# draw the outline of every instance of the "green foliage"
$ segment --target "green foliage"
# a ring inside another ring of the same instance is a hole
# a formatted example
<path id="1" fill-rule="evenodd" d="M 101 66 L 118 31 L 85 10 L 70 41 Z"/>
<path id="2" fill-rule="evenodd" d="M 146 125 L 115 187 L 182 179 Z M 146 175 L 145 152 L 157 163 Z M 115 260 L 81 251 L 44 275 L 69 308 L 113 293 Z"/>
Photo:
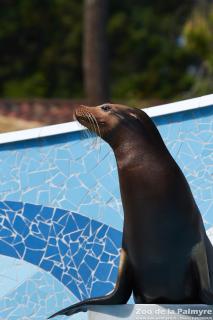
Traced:
<path id="1" fill-rule="evenodd" d="M 185 47 L 189 52 L 193 52 L 197 59 L 197 63 L 194 64 L 194 82 L 191 91 L 193 94 L 200 95 L 208 93 L 212 93 L 213 71 L 213 54 L 212 56 L 213 48 L 213 3 L 207 3 L 200 6 L 196 7 L 193 11 L 190 17 L 186 23 L 183 29 L 183 33 L 186 42 Z"/>
<path id="2" fill-rule="evenodd" d="M 191 6 L 188 0 L 188 5 L 182 4 L 178 1 L 172 1 L 168 2 L 162 1 L 125 1 L 118 0 L 114 6 L 114 12 L 111 16 L 109 23 L 109 34 L 111 41 L 113 84 L 112 88 L 113 96 L 119 99 L 126 97 L 130 99 L 136 97 L 139 99 L 153 98 L 160 99 L 174 98 L 177 94 L 190 88 L 193 79 L 185 73 L 191 58 L 190 54 L 179 44 L 178 39 L 182 29 L 182 25 L 190 11 Z"/>
<path id="3" fill-rule="evenodd" d="M 212 80 L 213 68 L 212 47 L 213 41 L 213 10 L 208 10 L 208 14 L 204 16 L 200 11 L 193 7 L 193 0 L 182 2 L 175 0 L 166 1 L 162 0 L 111 0 L 108 27 L 110 66 L 110 78 L 111 90 L 113 99 L 134 101 L 148 98 L 155 99 L 173 99 L 193 90 L 200 93 L 207 93 Z M 0 96 L 5 97 L 59 97 L 64 98 L 83 97 L 82 54 L 82 35 L 83 5 L 82 1 L 62 0 L 2 0 L 0 14 Z"/>
<path id="4" fill-rule="evenodd" d="M 25 79 L 19 80 L 12 79 L 7 81 L 4 86 L 4 93 L 5 97 L 11 97 L 22 98 L 28 96 L 26 97 L 32 98 L 36 96 L 36 97 L 40 97 L 45 96 L 46 88 L 46 82 L 42 73 L 34 73 L 32 76 Z"/>
<path id="5" fill-rule="evenodd" d="M 82 95 L 81 80 L 81 45 L 82 31 L 81 27 L 82 13 L 82 6 L 80 2 L 67 1 L 63 0 L 38 0 L 34 1 L 22 0 L 13 1 L 8 0 L 1 3 L 0 20 L 0 54 L 1 58 L 0 65 L 0 92 L 2 96 L 15 97 L 31 97 L 35 96 L 52 97 L 66 97 Z"/>

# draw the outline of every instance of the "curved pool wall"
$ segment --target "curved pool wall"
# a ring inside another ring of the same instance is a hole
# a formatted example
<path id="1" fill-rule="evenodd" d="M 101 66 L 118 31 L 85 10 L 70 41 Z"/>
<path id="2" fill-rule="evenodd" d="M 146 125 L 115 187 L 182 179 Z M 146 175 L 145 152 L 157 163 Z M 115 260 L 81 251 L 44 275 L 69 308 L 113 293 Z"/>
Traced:
<path id="1" fill-rule="evenodd" d="M 90 136 L 75 123 L 67 124 L 0 135 L 0 195 L 0 318 L 5 320 L 30 319 L 43 320 L 56 311 L 86 297 L 109 293 L 113 288 L 117 275 L 123 216 L 122 211 L 115 158 L 109 146 L 94 136 Z M 213 95 L 146 110 L 157 126 L 169 150 L 182 169 L 189 183 L 204 220 L 206 229 L 210 230 L 213 225 Z M 80 314 L 71 319 L 84 319 L 85 315 Z"/>

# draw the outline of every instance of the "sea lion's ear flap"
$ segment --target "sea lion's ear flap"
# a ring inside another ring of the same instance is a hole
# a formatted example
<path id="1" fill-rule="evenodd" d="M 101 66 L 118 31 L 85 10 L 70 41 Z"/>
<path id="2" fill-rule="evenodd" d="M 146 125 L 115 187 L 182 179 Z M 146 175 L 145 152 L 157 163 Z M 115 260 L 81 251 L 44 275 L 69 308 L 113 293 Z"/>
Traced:
<path id="1" fill-rule="evenodd" d="M 140 109 L 134 108 L 135 109 L 131 109 L 129 112 L 129 115 L 134 118 L 141 122 L 142 122 L 143 118 L 143 113 Z"/>
<path id="2" fill-rule="evenodd" d="M 133 117 L 137 119 L 138 119 L 138 118 L 137 114 L 136 114 L 132 112 L 128 113 Z"/>

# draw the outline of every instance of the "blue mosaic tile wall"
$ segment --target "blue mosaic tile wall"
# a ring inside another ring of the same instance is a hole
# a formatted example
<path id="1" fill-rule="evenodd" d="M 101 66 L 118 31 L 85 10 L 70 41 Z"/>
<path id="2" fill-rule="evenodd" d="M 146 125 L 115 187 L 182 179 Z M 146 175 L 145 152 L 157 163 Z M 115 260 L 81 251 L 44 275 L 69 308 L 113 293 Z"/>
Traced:
<path id="1" fill-rule="evenodd" d="M 123 217 L 114 155 L 108 145 L 94 136 L 87 137 L 84 131 L 17 143 L 4 144 L 0 146 L 0 261 L 0 319 L 8 320 L 25 319 L 43 319 L 58 310 L 86 297 L 104 294 L 111 291 L 116 280 Z M 206 229 L 210 229 L 213 225 L 213 106 L 155 118 L 154 120 L 171 153 L 179 164 L 187 178 L 204 219 Z M 13 279 L 8 265 L 12 267 L 13 273 L 20 275 Z M 85 315 L 76 315 L 74 319 L 82 320 Z"/>
<path id="2" fill-rule="evenodd" d="M 1 256 L 0 265 L 0 320 L 27 320 L 31 319 L 36 320 L 43 320 L 45 319 L 54 312 L 60 309 L 78 301 L 74 296 L 71 296 L 69 291 L 58 281 L 53 277 L 47 273 L 29 263 L 5 256 Z M 72 320 L 86 320 L 87 318 L 85 314 L 73 315 Z M 60 317 L 61 320 L 70 319 L 66 317 Z"/>

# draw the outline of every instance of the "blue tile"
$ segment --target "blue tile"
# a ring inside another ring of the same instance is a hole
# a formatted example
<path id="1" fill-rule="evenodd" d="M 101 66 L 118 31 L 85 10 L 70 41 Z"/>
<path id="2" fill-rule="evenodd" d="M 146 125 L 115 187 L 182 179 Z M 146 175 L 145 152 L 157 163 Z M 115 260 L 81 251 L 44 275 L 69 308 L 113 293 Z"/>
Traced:
<path id="1" fill-rule="evenodd" d="M 41 191 L 39 194 L 38 201 L 40 203 L 44 203 L 45 201 L 49 201 L 49 194 L 50 194 L 49 190 L 45 191 Z"/>
<path id="2" fill-rule="evenodd" d="M 33 233 L 35 233 L 39 234 L 40 232 L 36 224 L 33 224 L 31 230 L 32 228 Z"/>
<path id="3" fill-rule="evenodd" d="M 24 258 L 24 260 L 25 260 L 36 265 L 40 265 L 39 264 L 43 256 L 43 252 L 41 251 L 36 250 L 32 250 L 27 248 L 26 251 Z"/>
<path id="4" fill-rule="evenodd" d="M 76 252 L 77 252 L 79 247 L 78 243 L 70 243 L 70 249 L 73 256 Z"/>
<path id="5" fill-rule="evenodd" d="M 0 202 L 0 209 L 8 209 L 10 208 L 6 205 L 6 201 L 4 204 L 4 202 Z"/>
<path id="6" fill-rule="evenodd" d="M 46 180 L 47 178 L 47 172 L 41 171 L 42 172 L 37 172 L 29 174 L 28 178 L 29 180 L 29 185 L 33 187 L 34 186 L 42 185 Z"/>
<path id="7" fill-rule="evenodd" d="M 59 251 L 57 247 L 52 245 L 48 245 L 46 249 L 45 257 L 46 255 L 46 257 L 50 257 L 56 255 L 60 254 L 59 253 Z"/>
<path id="8" fill-rule="evenodd" d="M 67 214 L 67 211 L 62 209 L 57 208 L 55 211 L 54 216 L 54 221 L 57 221 L 63 217 L 63 216 Z"/>
<path id="9" fill-rule="evenodd" d="M 106 281 L 109 275 L 112 268 L 112 265 L 108 263 L 104 263 L 100 262 L 97 268 L 95 273 L 95 277 L 99 280 L 104 281 Z"/>
<path id="10" fill-rule="evenodd" d="M 65 160 L 69 159 L 71 155 L 70 154 L 69 150 L 59 149 L 58 149 L 56 153 L 56 158 L 59 159 L 65 159 Z"/>
<path id="11" fill-rule="evenodd" d="M 111 239 L 107 238 L 106 240 L 105 249 L 106 252 L 117 255 L 118 253 L 118 249 L 113 243 Z"/>
<path id="12" fill-rule="evenodd" d="M 109 280 L 114 283 L 116 283 L 116 281 L 118 277 L 118 268 L 117 267 L 113 267 L 110 274 Z"/>
<path id="13" fill-rule="evenodd" d="M 12 236 L 12 232 L 10 230 L 6 229 L 0 229 L 0 238 L 6 238 Z"/>
<path id="14" fill-rule="evenodd" d="M 101 244 L 96 243 L 96 244 L 93 245 L 92 250 L 96 257 L 100 257 L 103 251 L 104 246 Z"/>
<path id="15" fill-rule="evenodd" d="M 57 241 L 56 243 L 56 238 L 54 238 L 50 237 L 48 240 L 50 245 L 56 245 Z"/>
<path id="16" fill-rule="evenodd" d="M 89 222 L 89 219 L 88 218 L 78 214 L 74 214 L 74 217 L 78 226 L 80 229 L 85 228 L 85 226 L 87 226 Z"/>
<path id="17" fill-rule="evenodd" d="M 88 189 L 95 187 L 96 183 L 97 183 L 96 179 L 95 179 L 90 175 L 87 174 L 89 173 L 83 173 L 85 174 L 81 174 L 79 175 L 79 179 L 83 185 L 84 184 Z"/>
<path id="18" fill-rule="evenodd" d="M 88 192 L 85 188 L 81 187 L 77 187 L 79 188 L 73 189 L 70 193 L 71 197 L 71 201 L 77 204 L 79 204 L 83 199 L 87 193 Z"/>
<path id="19" fill-rule="evenodd" d="M 23 216 L 24 216 L 30 220 L 33 220 L 35 216 L 39 213 L 42 207 L 41 205 L 32 205 L 28 203 L 26 203 L 24 207 Z"/>
<path id="20" fill-rule="evenodd" d="M 64 174 L 64 176 L 69 176 L 70 172 L 70 160 L 66 159 L 67 160 L 63 160 L 59 159 L 61 160 L 55 160 L 55 163 L 59 169 L 62 174 Z"/>
<path id="21" fill-rule="evenodd" d="M 0 254 L 9 256 L 18 258 L 18 255 L 16 250 L 9 244 L 8 244 L 5 242 L 1 240 L 0 241 Z"/>
<path id="22" fill-rule="evenodd" d="M 99 222 L 95 220 L 91 220 L 91 224 L 92 232 L 93 233 L 99 228 L 102 226 L 102 223 Z"/>
<path id="23" fill-rule="evenodd" d="M 22 209 L 23 207 L 23 203 L 19 202 L 11 201 L 5 201 L 5 203 L 8 207 L 14 211 L 18 211 Z"/>
<path id="24" fill-rule="evenodd" d="M 54 211 L 54 208 L 47 207 L 43 207 L 40 212 L 40 215 L 46 220 L 51 219 L 53 215 Z"/>
<path id="25" fill-rule="evenodd" d="M 80 248 L 77 253 L 73 256 L 73 260 L 74 260 L 76 266 L 79 267 L 82 261 L 83 260 L 86 253 L 86 252 L 85 250 Z"/>
<path id="26" fill-rule="evenodd" d="M 121 242 L 122 238 L 121 237 L 121 233 L 114 229 L 115 228 L 110 228 L 107 233 L 107 237 L 111 239 L 113 239 L 113 241 L 116 247 L 119 248 L 121 247 Z"/>
<path id="27" fill-rule="evenodd" d="M 91 294 L 92 297 L 105 295 L 110 292 L 111 292 L 114 287 L 111 282 L 104 282 L 98 281 L 94 283 L 92 287 Z"/>
<path id="28" fill-rule="evenodd" d="M 63 174 L 59 173 L 51 180 L 51 184 L 52 183 L 57 186 L 61 186 L 64 185 L 66 179 L 66 175 L 65 177 Z"/>
<path id="29" fill-rule="evenodd" d="M 56 233 L 58 236 L 59 232 L 60 234 L 61 232 L 64 228 L 65 227 L 57 223 L 55 223 L 54 222 L 53 227 L 55 231 L 55 235 Z"/>
<path id="30" fill-rule="evenodd" d="M 21 258 L 22 257 L 25 251 L 25 245 L 22 243 L 21 243 L 14 245 L 13 243 L 14 247 L 19 254 Z"/>
<path id="31" fill-rule="evenodd" d="M 14 240 L 13 244 L 15 244 L 23 242 L 23 240 L 22 236 L 21 236 L 17 234 Z"/>
<path id="32" fill-rule="evenodd" d="M 76 232 L 72 232 L 70 235 L 70 238 L 72 241 L 76 241 L 78 238 L 79 240 L 79 238 L 82 233 L 82 231 L 74 231 Z M 69 231 L 66 233 L 70 233 L 70 229 Z"/>
<path id="33" fill-rule="evenodd" d="M 66 223 L 65 229 L 64 230 L 64 234 L 65 234 L 76 231 L 77 229 L 78 231 L 78 228 L 76 224 L 76 221 L 74 220 L 72 215 L 69 215 L 68 219 Z"/>
<path id="34" fill-rule="evenodd" d="M 97 259 L 94 257 L 88 254 L 84 259 L 87 264 L 91 269 L 92 270 L 94 270 L 98 264 L 99 263 L 99 259 Z"/>
<path id="35" fill-rule="evenodd" d="M 91 230 L 90 223 L 89 223 L 87 224 L 86 224 L 83 233 L 82 231 L 82 235 L 85 239 L 86 236 L 88 238 L 91 234 Z"/>
<path id="36" fill-rule="evenodd" d="M 78 270 L 79 274 L 83 280 L 85 284 L 86 282 L 87 284 L 87 282 L 91 274 L 91 271 L 85 263 L 83 262 L 80 266 L 80 268 Z"/>
<path id="37" fill-rule="evenodd" d="M 40 267 L 45 270 L 48 271 L 49 271 L 53 268 L 54 264 L 52 261 L 43 259 L 41 263 L 40 262 Z"/>
<path id="38" fill-rule="evenodd" d="M 81 295 L 79 291 L 78 287 L 75 283 L 74 281 L 73 281 L 69 283 L 68 286 L 68 287 L 74 294 L 80 301 L 81 299 Z"/>
<path id="39" fill-rule="evenodd" d="M 41 239 L 33 235 L 29 235 L 26 239 L 25 241 L 25 245 L 29 248 L 37 250 L 42 249 L 44 249 L 46 246 L 46 242 L 45 240 L 41 240 Z"/>
<path id="40" fill-rule="evenodd" d="M 14 225 L 13 226 L 17 233 L 22 234 L 20 235 L 27 236 L 25 235 L 29 234 L 29 228 L 27 224 L 26 224 L 22 216 L 17 215 L 14 221 Z"/>
<path id="41" fill-rule="evenodd" d="M 79 289 L 81 290 L 79 290 L 81 293 L 81 295 L 82 299 L 81 297 L 82 300 L 87 299 L 88 295 L 88 292 L 83 282 L 79 285 Z"/>
<path id="42" fill-rule="evenodd" d="M 54 266 L 52 272 L 52 273 L 57 279 L 61 280 L 62 275 L 62 271 L 61 268 L 60 268 L 56 266 Z"/>
<path id="43" fill-rule="evenodd" d="M 105 252 L 104 252 L 101 257 L 101 261 L 104 262 L 108 262 L 110 259 L 110 255 Z"/>
<path id="44" fill-rule="evenodd" d="M 69 248 L 67 244 L 63 244 L 65 243 L 63 241 L 59 239 L 58 243 L 59 247 L 59 249 L 61 256 L 64 256 L 67 252 Z"/>
<path id="45" fill-rule="evenodd" d="M 41 222 L 38 224 L 38 228 L 39 230 L 45 238 L 47 240 L 49 235 L 50 227 L 48 224 Z"/>

